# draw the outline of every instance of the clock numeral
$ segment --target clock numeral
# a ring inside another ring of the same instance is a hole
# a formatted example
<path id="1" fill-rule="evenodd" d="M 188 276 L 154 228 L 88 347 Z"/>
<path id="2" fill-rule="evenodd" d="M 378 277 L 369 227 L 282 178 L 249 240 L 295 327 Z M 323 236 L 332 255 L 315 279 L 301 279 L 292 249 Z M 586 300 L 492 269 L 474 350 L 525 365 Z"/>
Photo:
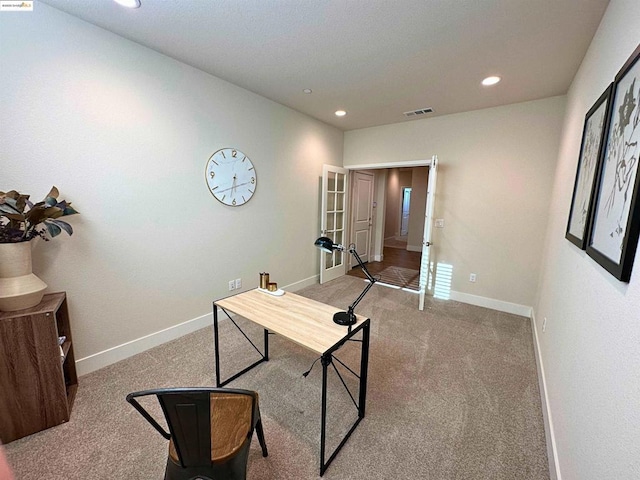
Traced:
<path id="1" fill-rule="evenodd" d="M 236 203 L 236 199 L 234 198 L 232 202 L 232 206 L 233 204 L 235 207 Z"/>
<path id="2" fill-rule="evenodd" d="M 211 171 L 210 173 L 210 177 L 213 179 L 215 176 L 215 172 Z"/>
<path id="3" fill-rule="evenodd" d="M 251 184 L 255 184 L 255 177 L 251 177 Z"/>
<path id="4" fill-rule="evenodd" d="M 237 156 L 237 150 L 233 149 L 232 152 L 232 157 L 236 158 Z"/>

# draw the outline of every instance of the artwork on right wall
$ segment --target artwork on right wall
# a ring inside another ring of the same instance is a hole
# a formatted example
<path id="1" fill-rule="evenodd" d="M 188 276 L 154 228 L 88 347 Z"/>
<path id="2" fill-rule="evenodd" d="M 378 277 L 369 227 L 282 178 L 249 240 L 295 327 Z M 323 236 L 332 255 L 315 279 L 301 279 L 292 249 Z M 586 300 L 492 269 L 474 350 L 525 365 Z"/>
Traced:
<path id="1" fill-rule="evenodd" d="M 587 239 L 589 220 L 591 216 L 597 168 L 599 163 L 609 110 L 611 94 L 613 87 L 612 82 L 587 113 L 585 119 L 581 148 L 575 182 L 572 203 L 566 233 L 566 238 L 580 248 L 585 249 Z"/>
<path id="2" fill-rule="evenodd" d="M 603 147 L 601 152 L 589 225 L 589 232 L 586 248 L 587 254 L 619 280 L 626 282 L 630 281 L 640 230 L 640 204 L 639 200 L 640 180 L 638 173 L 638 164 L 640 153 L 640 61 L 640 44 L 616 76 L 613 86 L 611 105 Z"/>

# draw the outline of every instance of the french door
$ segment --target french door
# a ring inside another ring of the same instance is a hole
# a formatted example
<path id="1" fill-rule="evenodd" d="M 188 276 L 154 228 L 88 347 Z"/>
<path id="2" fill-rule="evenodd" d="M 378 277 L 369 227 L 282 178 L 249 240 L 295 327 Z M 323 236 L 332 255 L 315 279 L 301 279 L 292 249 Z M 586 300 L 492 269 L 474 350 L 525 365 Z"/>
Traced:
<path id="1" fill-rule="evenodd" d="M 437 156 L 433 156 L 429 169 L 425 215 L 422 252 L 419 282 L 419 293 L 420 297 L 419 304 L 419 309 L 423 311 L 426 291 L 429 285 L 433 283 L 432 278 L 433 270 L 431 266 L 432 229 L 433 225 L 434 204 L 436 189 L 437 173 L 438 161 Z"/>
<path id="2" fill-rule="evenodd" d="M 334 243 L 344 244 L 346 240 L 346 208 L 348 200 L 348 170 L 343 168 L 331 165 L 323 165 L 322 190 L 321 235 L 332 239 Z M 346 274 L 347 252 L 334 251 L 331 254 L 321 251 L 320 274 L 320 284 L 324 283 Z"/>

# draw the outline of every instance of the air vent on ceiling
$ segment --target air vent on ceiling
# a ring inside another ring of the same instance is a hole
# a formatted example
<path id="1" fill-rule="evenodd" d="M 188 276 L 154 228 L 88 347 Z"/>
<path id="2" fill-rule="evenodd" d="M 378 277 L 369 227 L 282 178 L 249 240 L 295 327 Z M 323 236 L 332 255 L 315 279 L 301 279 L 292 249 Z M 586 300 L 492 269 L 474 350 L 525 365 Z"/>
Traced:
<path id="1" fill-rule="evenodd" d="M 412 117 L 421 116 L 433 112 L 433 109 L 429 107 L 425 108 L 412 111 L 404 112 L 405 117 Z"/>

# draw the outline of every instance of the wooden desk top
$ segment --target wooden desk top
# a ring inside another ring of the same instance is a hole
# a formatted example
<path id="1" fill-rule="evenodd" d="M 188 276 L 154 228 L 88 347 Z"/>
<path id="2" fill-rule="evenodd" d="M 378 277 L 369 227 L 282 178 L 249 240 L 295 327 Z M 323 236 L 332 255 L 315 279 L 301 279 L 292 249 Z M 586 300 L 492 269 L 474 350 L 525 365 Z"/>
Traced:
<path id="1" fill-rule="evenodd" d="M 333 322 L 333 316 L 336 312 L 346 310 L 335 307 L 288 292 L 281 296 L 275 296 L 255 289 L 240 294 L 225 298 L 214 303 L 224 309 L 237 314 L 271 331 L 281 335 L 321 355 L 342 340 L 348 334 L 348 327 L 339 325 Z M 358 322 L 351 327 L 354 329 L 365 321 L 366 317 L 356 314 Z"/>

